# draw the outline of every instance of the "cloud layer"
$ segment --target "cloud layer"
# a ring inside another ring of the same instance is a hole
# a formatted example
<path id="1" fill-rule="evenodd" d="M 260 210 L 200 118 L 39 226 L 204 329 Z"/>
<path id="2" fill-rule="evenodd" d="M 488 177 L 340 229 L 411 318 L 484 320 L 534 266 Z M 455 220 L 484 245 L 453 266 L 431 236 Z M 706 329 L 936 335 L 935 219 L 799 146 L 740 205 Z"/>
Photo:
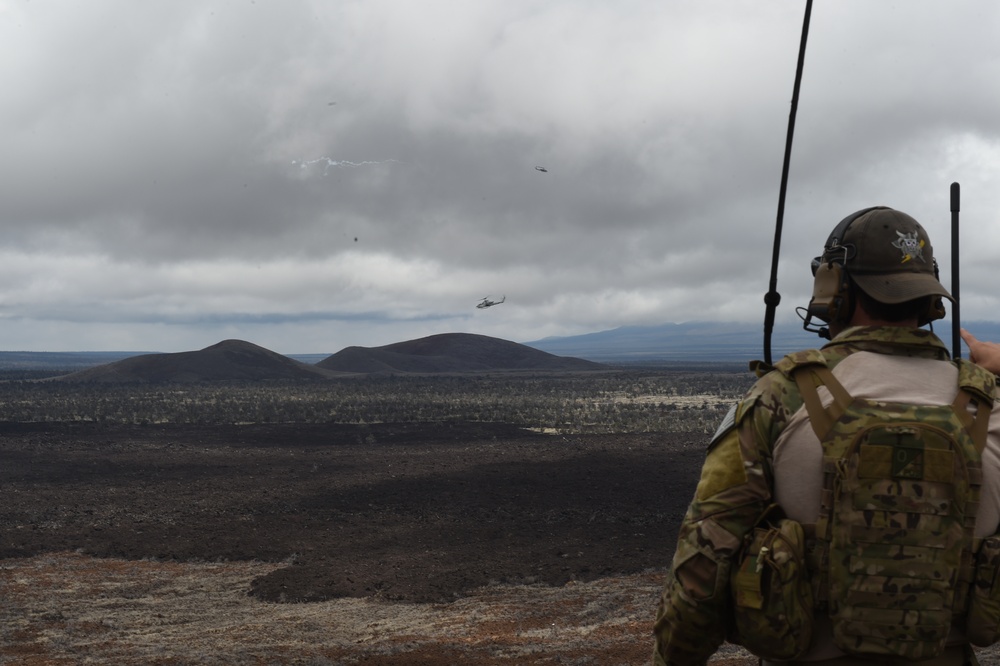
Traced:
<path id="1" fill-rule="evenodd" d="M 0 0 L 0 38 L 10 56 L 0 61 L 3 131 L 0 270 L 0 348 L 41 350 L 132 349 L 180 352 L 236 336 L 284 353 L 336 351 L 348 345 L 374 346 L 446 331 L 475 332 L 519 341 L 633 325 L 702 319 L 761 321 L 770 268 L 779 181 L 804 2 L 710 2 L 372 1 L 44 2 Z M 951 3 L 839 1 L 814 6 L 782 238 L 779 318 L 792 319 L 811 289 L 808 265 L 837 221 L 854 210 L 882 203 L 911 213 L 929 229 L 948 285 L 950 182 L 963 184 L 963 318 L 992 320 L 998 304 L 990 280 L 997 246 L 1000 162 L 1000 51 L 995 46 L 1000 7 L 970 0 Z M 506 294 L 504 306 L 476 311 L 480 298 Z"/>

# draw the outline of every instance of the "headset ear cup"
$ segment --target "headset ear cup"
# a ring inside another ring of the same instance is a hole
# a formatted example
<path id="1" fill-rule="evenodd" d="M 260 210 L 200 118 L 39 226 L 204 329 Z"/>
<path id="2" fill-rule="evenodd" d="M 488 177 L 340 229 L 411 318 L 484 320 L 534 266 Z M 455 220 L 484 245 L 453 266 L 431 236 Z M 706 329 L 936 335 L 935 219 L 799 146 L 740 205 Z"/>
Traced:
<path id="1" fill-rule="evenodd" d="M 835 321 L 846 324 L 852 319 L 856 303 L 855 293 L 853 284 L 847 278 L 847 271 L 843 269 L 843 281 L 841 285 L 839 305 Z"/>
<path id="2" fill-rule="evenodd" d="M 845 269 L 838 263 L 828 261 L 820 264 L 817 268 L 815 274 L 813 294 L 807 309 L 809 314 L 827 323 L 836 322 L 847 322 L 851 316 L 852 306 L 850 290 Z"/>
<path id="3" fill-rule="evenodd" d="M 936 320 L 943 319 L 946 315 L 946 311 L 943 298 L 939 296 L 927 297 L 927 305 L 920 318 L 919 325 L 922 326 Z"/>

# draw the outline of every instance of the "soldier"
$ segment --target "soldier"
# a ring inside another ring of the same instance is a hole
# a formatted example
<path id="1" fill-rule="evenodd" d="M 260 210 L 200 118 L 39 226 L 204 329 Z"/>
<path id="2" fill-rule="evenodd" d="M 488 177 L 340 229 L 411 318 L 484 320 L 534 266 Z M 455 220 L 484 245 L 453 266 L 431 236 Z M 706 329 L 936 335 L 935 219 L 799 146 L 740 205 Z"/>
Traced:
<path id="1" fill-rule="evenodd" d="M 976 663 L 971 644 L 988 645 L 1000 638 L 1000 587 L 990 588 L 1000 560 L 1000 538 L 993 538 L 1000 523 L 1000 419 L 995 416 L 993 375 L 967 361 L 952 361 L 944 344 L 923 325 L 944 316 L 943 298 L 952 299 L 940 282 L 926 230 L 908 214 L 877 206 L 850 215 L 837 226 L 813 264 L 814 293 L 807 312 L 830 326 L 816 331 L 832 340 L 820 349 L 788 355 L 765 374 L 727 416 L 710 443 L 696 492 L 679 530 L 676 551 L 656 616 L 654 664 L 704 664 L 725 639 L 743 645 L 766 663 L 889 664 L 929 659 L 936 666 Z"/>

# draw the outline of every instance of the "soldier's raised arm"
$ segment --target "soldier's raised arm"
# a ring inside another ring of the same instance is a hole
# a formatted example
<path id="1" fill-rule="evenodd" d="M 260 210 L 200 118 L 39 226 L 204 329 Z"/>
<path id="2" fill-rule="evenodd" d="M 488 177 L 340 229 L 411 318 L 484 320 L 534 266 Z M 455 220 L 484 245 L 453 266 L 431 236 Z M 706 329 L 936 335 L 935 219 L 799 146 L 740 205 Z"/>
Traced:
<path id="1" fill-rule="evenodd" d="M 979 365 L 996 374 L 1000 374 L 1000 344 L 992 342 L 978 340 L 973 334 L 963 328 L 961 331 L 961 337 L 968 347 L 970 355 L 970 360 Z"/>

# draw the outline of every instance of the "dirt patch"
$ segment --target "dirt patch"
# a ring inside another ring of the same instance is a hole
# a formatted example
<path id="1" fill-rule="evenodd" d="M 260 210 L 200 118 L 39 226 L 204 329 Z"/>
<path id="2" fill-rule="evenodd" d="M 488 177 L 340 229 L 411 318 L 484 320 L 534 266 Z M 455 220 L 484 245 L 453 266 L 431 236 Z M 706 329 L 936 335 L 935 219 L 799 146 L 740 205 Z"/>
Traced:
<path id="1" fill-rule="evenodd" d="M 245 562 L 202 564 L 96 559 L 72 553 L 63 553 L 0 561 L 0 584 L 6 592 L 0 635 L 11 663 L 31 665 L 73 663 L 83 654 L 93 663 L 138 664 L 479 664 L 642 664 L 650 661 L 649 620 L 662 577 L 653 573 L 561 586 L 490 586 L 449 604 L 416 604 L 368 598 L 338 600 L 307 604 L 266 603 L 247 595 L 251 580 L 281 565 Z"/>

